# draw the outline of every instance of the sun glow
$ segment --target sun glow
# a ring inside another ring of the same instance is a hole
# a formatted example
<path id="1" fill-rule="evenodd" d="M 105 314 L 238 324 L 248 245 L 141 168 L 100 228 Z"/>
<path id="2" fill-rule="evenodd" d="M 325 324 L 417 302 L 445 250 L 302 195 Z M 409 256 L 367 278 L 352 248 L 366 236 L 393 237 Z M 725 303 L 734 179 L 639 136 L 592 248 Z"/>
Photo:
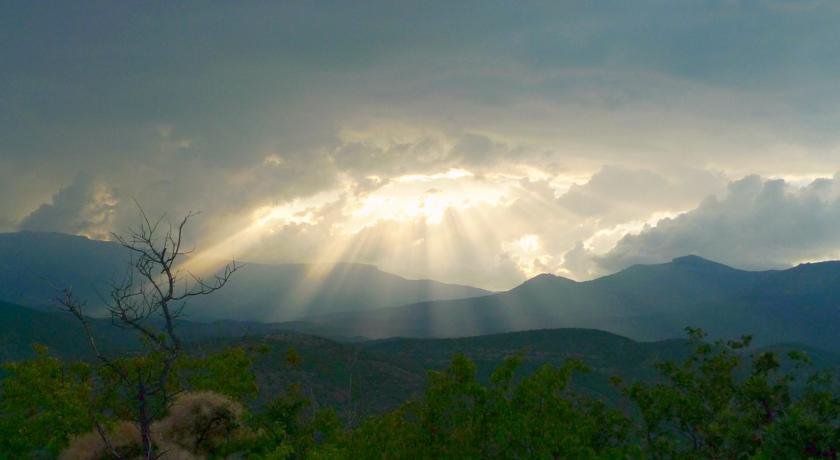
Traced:
<path id="1" fill-rule="evenodd" d="M 334 270 L 335 264 L 347 262 L 373 264 L 384 270 L 412 278 L 435 278 L 497 290 L 510 288 L 519 275 L 520 280 L 546 272 L 556 272 L 563 250 L 545 232 L 553 231 L 551 222 L 566 222 L 567 216 L 558 214 L 556 203 L 556 180 L 533 180 L 527 175 L 479 174 L 461 168 L 436 172 L 366 180 L 377 185 L 371 190 L 358 190 L 358 184 L 349 179 L 336 190 L 302 199 L 262 206 L 239 215 L 238 223 L 218 230 L 219 240 L 191 258 L 188 267 L 198 272 L 211 273 L 234 256 L 257 262 L 295 262 L 311 264 L 309 289 L 294 295 L 303 299 L 316 294 L 318 281 Z M 603 250 L 627 232 L 638 231 L 650 220 L 625 224 L 596 234 L 585 242 L 590 248 Z M 533 216 L 542 216 L 541 226 L 535 226 Z M 499 273 L 498 278 L 485 278 L 489 272 Z"/>
<path id="2" fill-rule="evenodd" d="M 267 227 L 278 224 L 282 225 L 291 224 L 313 224 L 315 220 L 312 208 L 296 203 L 279 206 L 267 206 L 259 208 L 254 211 L 255 218 L 253 224 L 258 227 Z"/>
<path id="3" fill-rule="evenodd" d="M 545 252 L 540 237 L 535 234 L 526 234 L 515 240 L 501 243 L 503 250 L 515 261 L 517 265 L 529 278 L 552 270 L 548 269 L 553 257 Z"/>
<path id="4" fill-rule="evenodd" d="M 459 169 L 454 169 L 443 173 L 426 175 L 416 174 L 399 177 L 365 197 L 350 214 L 348 228 L 356 232 L 367 226 L 382 220 L 409 221 L 421 218 L 431 224 L 439 224 L 448 210 L 461 211 L 480 204 L 494 204 L 504 200 L 506 191 L 504 186 L 476 178 L 471 172 Z"/>

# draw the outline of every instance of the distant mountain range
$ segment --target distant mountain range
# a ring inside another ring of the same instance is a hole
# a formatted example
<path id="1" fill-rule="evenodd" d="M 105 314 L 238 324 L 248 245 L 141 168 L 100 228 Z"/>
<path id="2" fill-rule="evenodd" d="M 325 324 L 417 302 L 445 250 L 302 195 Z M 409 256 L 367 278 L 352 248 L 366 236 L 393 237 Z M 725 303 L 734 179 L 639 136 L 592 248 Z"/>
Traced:
<path id="1" fill-rule="evenodd" d="M 483 290 L 425 280 L 408 280 L 366 265 L 342 264 L 332 266 L 247 264 L 226 288 L 190 308 L 188 321 L 235 320 L 242 322 L 216 322 L 214 328 L 261 331 L 290 330 L 340 338 L 436 337 L 460 337 L 549 328 L 586 328 L 603 330 L 646 342 L 683 337 L 685 326 L 702 327 L 714 337 L 727 338 L 751 333 L 758 344 L 795 343 L 840 352 L 840 262 L 804 264 L 785 270 L 743 271 L 691 255 L 662 264 L 633 266 L 612 275 L 581 283 L 551 275 L 540 275 L 511 290 L 494 294 Z M 96 304 L 96 289 L 103 290 L 107 280 L 124 270 L 126 254 L 117 244 L 60 234 L 24 232 L 0 235 L 0 299 L 29 306 L 48 304 L 54 295 L 51 285 L 69 285 Z"/>
<path id="2" fill-rule="evenodd" d="M 834 351 L 840 350 L 840 262 L 804 264 L 786 270 L 742 271 L 695 256 L 685 256 L 663 264 L 634 266 L 612 275 L 585 282 L 578 282 L 551 275 L 540 275 L 507 292 L 475 298 L 425 302 L 400 307 L 309 318 L 290 327 L 327 329 L 341 335 L 380 338 L 399 336 L 412 337 L 460 337 L 545 328 L 590 328 L 608 331 L 638 340 L 650 341 L 681 337 L 686 326 L 705 328 L 714 337 L 736 337 L 742 334 L 753 334 L 757 344 L 795 342 Z"/>
<path id="3" fill-rule="evenodd" d="M 353 264 L 319 265 L 303 264 L 268 264 L 246 263 L 223 290 L 201 299 L 201 304 L 186 310 L 189 318 L 202 320 L 233 319 L 244 321 L 286 321 L 306 316 L 381 308 L 425 301 L 472 297 L 491 294 L 481 289 L 426 280 L 411 280 L 381 271 L 371 265 Z M 118 244 L 65 234 L 40 232 L 0 233 L 0 300 L 33 307 L 52 305 L 58 288 L 72 286 L 77 296 L 88 301 L 91 315 L 101 312 L 100 294 L 107 293 L 108 283 L 126 272 L 128 252 Z"/>

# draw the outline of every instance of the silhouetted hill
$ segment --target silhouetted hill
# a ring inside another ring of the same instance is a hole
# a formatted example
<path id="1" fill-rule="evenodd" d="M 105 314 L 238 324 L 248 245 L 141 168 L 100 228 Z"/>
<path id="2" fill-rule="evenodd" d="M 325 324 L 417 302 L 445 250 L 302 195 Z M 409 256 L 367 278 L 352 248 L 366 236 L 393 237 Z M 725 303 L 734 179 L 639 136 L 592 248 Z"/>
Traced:
<path id="1" fill-rule="evenodd" d="M 441 339 L 413 339 L 401 338 L 367 342 L 362 345 L 366 350 L 384 354 L 412 369 L 439 369 L 445 367 L 456 353 L 464 354 L 475 361 L 480 379 L 488 380 L 491 373 L 505 358 L 518 354 L 522 357 L 521 372 L 528 374 L 545 364 L 560 366 L 568 359 L 581 359 L 592 371 L 577 378 L 583 389 L 614 400 L 618 395 L 609 380 L 609 376 L 648 380 L 657 376 L 653 364 L 665 360 L 681 360 L 691 351 L 687 341 L 682 339 L 654 342 L 637 342 L 621 336 L 604 331 L 589 329 L 543 329 L 463 338 Z"/>
<path id="2" fill-rule="evenodd" d="M 201 304 L 187 310 L 192 319 L 228 319 L 262 321 L 290 320 L 303 316 L 380 308 L 424 301 L 478 296 L 490 293 L 481 289 L 426 280 L 410 280 L 379 270 L 373 266 L 356 264 L 315 265 L 303 264 L 284 264 L 274 265 L 246 263 L 224 290 L 202 299 Z M 58 287 L 72 286 L 79 297 L 89 301 L 91 314 L 96 314 L 100 299 L 99 293 L 107 293 L 108 283 L 126 272 L 127 251 L 115 243 L 56 233 L 34 232 L 0 233 L 0 300 L 35 307 L 52 304 Z"/>
<path id="3" fill-rule="evenodd" d="M 325 266 L 302 264 L 271 265 L 247 263 L 241 272 L 237 272 L 228 285 L 201 306 L 201 318 L 229 318 L 265 321 L 277 321 L 335 312 L 350 312 L 402 305 L 432 299 L 450 299 L 488 295 L 488 291 L 466 286 L 454 285 L 428 280 L 410 280 L 380 270 L 374 266 L 358 264 L 340 264 Z"/>
<path id="4" fill-rule="evenodd" d="M 263 402 L 284 390 L 290 384 L 299 382 L 307 393 L 320 405 L 330 405 L 338 408 L 341 415 L 352 420 L 358 420 L 358 415 L 390 409 L 424 391 L 427 371 L 446 369 L 455 353 L 463 353 L 475 361 L 479 379 L 487 382 L 492 371 L 507 357 L 519 355 L 523 358 L 518 372 L 525 376 L 546 364 L 561 366 L 569 358 L 579 359 L 590 368 L 590 372 L 576 376 L 572 385 L 578 390 L 617 403 L 622 398 L 609 379 L 614 376 L 622 377 L 625 381 L 652 380 L 658 377 L 653 365 L 666 359 L 680 361 L 691 351 L 688 341 L 681 339 L 652 342 L 639 342 L 607 332 L 587 329 L 547 329 L 453 339 L 389 339 L 349 344 L 304 334 L 281 333 L 212 342 L 203 346 L 215 347 L 234 344 L 243 345 L 266 345 L 269 352 L 257 359 L 255 366 Z M 792 349 L 803 350 L 810 356 L 818 369 L 840 369 L 840 355 L 791 344 L 771 347 L 775 351 L 783 353 Z M 285 364 L 284 354 L 290 348 L 297 350 L 303 361 L 297 369 Z"/>
<path id="5" fill-rule="evenodd" d="M 307 325 L 328 328 L 344 335 L 380 338 L 399 336 L 414 337 L 454 337 L 543 328 L 591 328 L 609 331 L 639 340 L 659 340 L 681 337 L 685 326 L 703 327 L 715 337 L 731 337 L 752 332 L 758 344 L 795 342 L 830 350 L 840 350 L 840 263 L 830 262 L 801 265 L 787 270 L 755 271 L 739 270 L 694 256 L 687 256 L 664 264 L 632 266 L 615 274 L 590 281 L 577 283 L 563 278 L 541 275 L 509 291 L 485 297 L 420 303 L 389 309 L 306 318 Z"/>
<path id="6" fill-rule="evenodd" d="M 588 329 L 566 329 L 538 330 L 452 339 L 417 339 L 401 338 L 362 342 L 342 342 L 312 335 L 281 330 L 279 325 L 230 321 L 203 323 L 180 321 L 177 326 L 188 353 L 198 354 L 231 345 L 259 346 L 268 352 L 257 356 L 255 369 L 261 391 L 259 405 L 273 398 L 293 383 L 301 384 L 306 394 L 319 404 L 337 407 L 345 418 L 352 420 L 363 414 L 391 409 L 424 389 L 427 370 L 446 368 L 455 353 L 463 353 L 475 361 L 480 379 L 487 380 L 492 370 L 507 357 L 520 354 L 523 360 L 519 372 L 528 373 L 545 364 L 561 365 L 569 358 L 581 359 L 592 371 L 575 379 L 575 386 L 580 390 L 614 401 L 620 397 L 608 379 L 616 375 L 631 380 L 655 378 L 654 363 L 664 360 L 681 360 L 689 350 L 686 340 L 678 339 L 654 342 L 638 342 L 612 333 Z M 32 357 L 32 342 L 47 345 L 54 354 L 69 359 L 93 359 L 81 328 L 69 314 L 44 312 L 9 304 L 0 304 L 0 362 Z M 131 350 L 138 345 L 131 335 L 112 326 L 108 320 L 91 318 L 91 323 L 103 349 L 112 351 Z M 840 355 L 795 344 L 767 347 L 778 352 L 795 349 L 807 352 L 817 368 L 840 370 Z M 291 367 L 286 363 L 285 352 L 293 347 L 303 359 L 300 367 Z"/>
<path id="7" fill-rule="evenodd" d="M 56 356 L 74 359 L 87 359 L 93 357 L 88 340 L 77 320 L 71 314 L 57 310 L 38 310 L 0 301 L 0 362 L 27 358 L 35 355 L 31 345 L 36 343 L 48 346 Z M 179 320 L 177 324 L 180 336 L 185 340 L 194 342 L 229 337 L 256 336 L 285 330 L 276 324 L 252 322 L 226 321 L 216 321 L 204 323 Z M 109 319 L 99 318 L 88 318 L 91 328 L 103 350 L 117 352 L 134 349 L 139 345 L 132 332 L 114 326 Z"/>
<path id="8" fill-rule="evenodd" d="M 60 356 L 69 358 L 90 357 L 91 353 L 88 342 L 82 330 L 70 315 L 65 313 L 40 311 L 0 301 L 0 362 L 33 356 L 32 343 L 46 344 Z M 99 327 L 105 325 L 106 321 L 98 320 L 92 324 L 98 337 L 110 346 L 117 345 L 121 347 L 127 344 L 128 340 L 123 332 L 109 327 Z"/>

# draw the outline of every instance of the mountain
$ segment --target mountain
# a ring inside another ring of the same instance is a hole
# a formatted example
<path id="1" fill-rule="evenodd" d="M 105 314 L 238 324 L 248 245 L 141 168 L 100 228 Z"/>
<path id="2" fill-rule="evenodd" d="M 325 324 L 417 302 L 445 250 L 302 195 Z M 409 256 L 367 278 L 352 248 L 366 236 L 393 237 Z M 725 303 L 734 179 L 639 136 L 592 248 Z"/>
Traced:
<path id="1" fill-rule="evenodd" d="M 310 264 L 294 264 L 272 265 L 246 263 L 242 271 L 237 273 L 225 287 L 202 304 L 201 318 L 230 318 L 265 321 L 277 321 L 336 312 L 353 312 L 401 305 L 423 301 L 451 299 L 489 295 L 488 291 L 472 287 L 442 283 L 430 280 L 410 280 L 380 270 L 374 266 L 359 264 L 314 265 Z"/>
<path id="2" fill-rule="evenodd" d="M 685 256 L 663 264 L 633 266 L 612 275 L 581 283 L 551 275 L 540 275 L 507 292 L 491 294 L 483 290 L 425 280 L 408 280 L 366 265 L 340 264 L 325 266 L 298 264 L 273 265 L 247 264 L 224 289 L 191 307 L 185 319 L 284 322 L 267 327 L 331 336 L 379 338 L 396 337 L 459 337 L 546 328 L 587 328 L 605 330 L 638 340 L 651 341 L 681 337 L 685 326 L 703 327 L 715 337 L 730 337 L 751 333 L 759 344 L 793 342 L 830 350 L 840 350 L 840 262 L 804 264 L 786 270 L 742 271 L 695 256 Z M 0 300 L 32 306 L 51 304 L 55 286 L 73 286 L 78 295 L 91 301 L 91 313 L 96 313 L 97 291 L 105 292 L 107 281 L 124 271 L 126 252 L 116 244 L 61 234 L 23 232 L 0 235 Z"/>
<path id="3" fill-rule="evenodd" d="M 551 275 L 540 275 L 507 292 L 475 298 L 425 302 L 395 308 L 311 317 L 300 323 L 312 327 L 327 328 L 343 335 L 382 338 L 398 336 L 413 337 L 457 337 L 546 328 L 590 328 L 604 330 L 639 340 L 650 341 L 681 337 L 686 326 L 701 327 L 715 337 L 726 338 L 752 333 L 758 344 L 794 342 L 829 350 L 840 351 L 840 262 L 804 264 L 787 270 L 755 271 L 739 270 L 694 256 L 685 256 L 663 264 L 633 266 L 612 275 L 585 282 L 578 282 Z"/>
<path id="4" fill-rule="evenodd" d="M 431 300 L 451 299 L 487 295 L 488 291 L 466 286 L 447 284 L 429 280 L 411 280 L 381 271 L 372 266 L 359 264 L 314 265 L 310 264 L 282 264 L 274 265 L 246 263 L 224 289 L 202 299 L 200 306 L 186 310 L 191 320 L 232 319 L 247 321 L 287 321 L 304 316 L 373 309 Z M 101 311 L 100 293 L 107 292 L 109 282 L 125 273 L 129 253 L 118 244 L 65 234 L 40 232 L 0 233 L 0 299 L 17 304 L 35 306 L 51 305 L 59 287 L 73 286 L 75 294 L 89 302 L 92 315 Z"/>

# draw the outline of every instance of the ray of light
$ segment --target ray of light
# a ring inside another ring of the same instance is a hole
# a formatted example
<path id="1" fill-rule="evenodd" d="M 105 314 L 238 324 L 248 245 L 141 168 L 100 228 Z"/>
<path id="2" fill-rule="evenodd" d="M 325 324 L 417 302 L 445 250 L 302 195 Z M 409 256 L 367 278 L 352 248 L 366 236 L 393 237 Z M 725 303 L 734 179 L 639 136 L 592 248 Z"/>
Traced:
<path id="1" fill-rule="evenodd" d="M 348 281 L 350 276 L 358 276 L 358 267 L 347 262 L 376 263 L 384 260 L 401 261 L 402 266 L 385 267 L 397 272 L 421 274 L 446 273 L 455 261 L 474 260 L 476 264 L 500 263 L 486 258 L 488 245 L 497 245 L 504 241 L 519 242 L 525 249 L 520 260 L 515 261 L 524 275 L 529 276 L 540 265 L 529 262 L 528 257 L 540 257 L 540 241 L 528 236 L 534 215 L 549 215 L 557 212 L 551 197 L 530 189 L 517 181 L 509 179 L 493 184 L 477 181 L 471 173 L 455 170 L 443 174 L 404 176 L 395 182 L 404 189 L 380 189 L 380 195 L 373 194 L 345 210 L 345 221 L 335 223 L 329 230 L 330 237 L 307 258 L 308 270 L 295 288 L 284 295 L 286 313 L 306 316 L 305 306 L 314 300 L 329 294 L 331 289 Z M 261 242 L 261 238 L 278 226 L 289 225 L 313 226 L 321 225 L 313 208 L 305 202 L 257 209 L 250 221 L 239 231 L 221 240 L 192 256 L 183 268 L 200 273 L 210 273 L 219 268 L 229 256 L 244 253 Z M 433 329 L 443 331 L 452 328 L 450 313 L 438 315 L 433 309 L 426 320 Z M 507 305 L 496 312 L 506 324 L 514 325 L 522 319 L 515 317 L 515 305 Z M 477 327 L 467 316 L 457 320 L 469 331 Z M 498 206 L 511 208 L 502 223 L 496 210 Z M 438 187 L 441 193 L 426 193 L 430 187 Z M 462 264 L 458 269 L 468 273 L 471 267 Z M 412 203 L 414 208 L 406 210 L 398 207 Z M 487 266 L 475 266 L 475 271 L 487 270 Z"/>

